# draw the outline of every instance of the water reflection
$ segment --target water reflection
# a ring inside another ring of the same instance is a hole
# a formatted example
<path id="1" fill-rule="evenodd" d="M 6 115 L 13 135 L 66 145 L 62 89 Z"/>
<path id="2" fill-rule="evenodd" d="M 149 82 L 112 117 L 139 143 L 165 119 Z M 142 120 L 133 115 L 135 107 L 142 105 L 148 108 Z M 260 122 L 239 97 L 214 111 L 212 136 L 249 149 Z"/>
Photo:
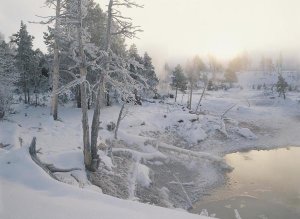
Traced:
<path id="1" fill-rule="evenodd" d="M 235 218 L 233 210 L 236 209 L 244 213 L 244 218 L 262 218 L 258 216 L 262 214 L 265 218 L 280 219 L 284 217 L 291 219 L 294 218 L 300 219 L 300 148 L 293 147 L 285 148 L 267 151 L 252 151 L 245 153 L 236 153 L 228 155 L 225 158 L 228 164 L 235 168 L 232 172 L 228 174 L 228 183 L 223 187 L 217 190 L 209 197 L 195 205 L 196 210 L 194 211 L 199 213 L 199 210 L 205 208 L 217 211 L 226 212 L 226 209 L 231 209 L 232 213 L 229 214 L 228 218 Z M 254 211 L 258 214 L 254 217 Z"/>

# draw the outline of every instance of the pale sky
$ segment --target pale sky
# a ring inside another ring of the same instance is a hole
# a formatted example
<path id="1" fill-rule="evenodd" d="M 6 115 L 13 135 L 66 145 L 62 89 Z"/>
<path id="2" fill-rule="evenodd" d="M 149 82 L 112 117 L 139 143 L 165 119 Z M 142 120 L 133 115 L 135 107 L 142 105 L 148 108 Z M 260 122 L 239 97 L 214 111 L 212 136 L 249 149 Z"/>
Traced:
<path id="1" fill-rule="evenodd" d="M 244 51 L 253 52 L 279 53 L 288 51 L 298 55 L 296 51 L 300 50 L 300 0 L 138 0 L 136 1 L 144 5 L 143 9 L 136 8 L 123 10 L 124 14 L 132 17 L 135 24 L 141 26 L 144 31 L 138 35 L 140 39 L 134 40 L 141 52 L 148 51 L 153 58 L 157 69 L 164 64 L 166 60 L 182 60 L 197 54 L 204 57 L 209 54 L 213 54 L 221 59 L 228 59 L 239 53 Z M 25 21 L 36 20 L 34 14 L 45 15 L 52 12 L 42 7 L 44 0 L 0 0 L 0 32 L 4 33 L 6 37 L 17 31 L 19 27 L 21 18 Z M 43 44 L 42 33 L 45 29 L 39 25 L 28 24 L 29 30 L 36 38 L 34 43 L 38 47 L 46 48 Z M 99 3 L 104 10 L 107 0 L 94 0 Z"/>

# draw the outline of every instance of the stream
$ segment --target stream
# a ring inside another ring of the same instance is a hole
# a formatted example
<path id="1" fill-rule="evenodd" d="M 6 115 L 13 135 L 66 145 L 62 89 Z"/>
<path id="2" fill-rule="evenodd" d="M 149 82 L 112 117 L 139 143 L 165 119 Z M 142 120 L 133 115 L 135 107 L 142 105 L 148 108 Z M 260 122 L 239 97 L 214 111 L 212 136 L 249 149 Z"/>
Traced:
<path id="1" fill-rule="evenodd" d="M 294 147 L 289 147 L 271 150 L 255 150 L 248 152 L 241 152 L 225 155 L 225 161 L 235 169 L 232 172 L 227 174 L 227 183 L 221 187 L 212 191 L 211 195 L 206 197 L 202 200 L 194 204 L 193 213 L 206 215 L 224 219 L 300 219 L 300 148 Z"/>

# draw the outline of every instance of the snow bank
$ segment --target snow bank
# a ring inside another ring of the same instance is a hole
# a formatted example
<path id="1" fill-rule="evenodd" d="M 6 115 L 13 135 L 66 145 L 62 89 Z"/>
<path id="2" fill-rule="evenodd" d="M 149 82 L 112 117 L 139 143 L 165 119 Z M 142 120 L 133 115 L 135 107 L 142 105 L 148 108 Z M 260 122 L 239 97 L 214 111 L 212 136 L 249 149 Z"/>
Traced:
<path id="1" fill-rule="evenodd" d="M 18 137 L 19 135 L 19 128 L 17 124 L 5 121 L 0 121 L 2 123 L 0 127 L 0 143 L 12 145 L 16 145 L 14 146 L 20 145 L 20 142 Z"/>
<path id="2" fill-rule="evenodd" d="M 175 219 L 205 219 L 206 217 L 143 204 L 137 202 L 122 200 L 102 194 L 98 192 L 82 189 L 56 181 L 51 178 L 40 168 L 33 163 L 27 152 L 28 148 L 24 148 L 13 150 L 9 152 L 0 152 L 0 218 L 7 219 L 54 219 L 84 219 L 82 218 L 97 219 L 101 218 L 110 219 L 150 219 L 154 218 Z"/>

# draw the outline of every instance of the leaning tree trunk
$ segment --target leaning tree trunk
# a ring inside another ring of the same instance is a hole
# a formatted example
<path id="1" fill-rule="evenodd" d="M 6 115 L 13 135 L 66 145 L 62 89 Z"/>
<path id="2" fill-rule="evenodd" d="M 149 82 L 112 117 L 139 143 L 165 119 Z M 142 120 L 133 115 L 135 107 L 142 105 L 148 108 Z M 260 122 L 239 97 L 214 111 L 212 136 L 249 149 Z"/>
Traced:
<path id="1" fill-rule="evenodd" d="M 125 103 L 124 103 L 121 108 L 118 118 L 116 127 L 114 135 L 114 138 L 117 139 L 117 135 L 121 120 L 122 120 L 122 117 L 123 111 L 125 107 Z"/>
<path id="2" fill-rule="evenodd" d="M 200 107 L 202 99 L 203 99 L 205 92 L 208 86 L 208 84 L 207 82 L 204 86 L 204 89 L 203 90 L 200 98 L 195 111 L 197 113 L 199 107 Z"/>

